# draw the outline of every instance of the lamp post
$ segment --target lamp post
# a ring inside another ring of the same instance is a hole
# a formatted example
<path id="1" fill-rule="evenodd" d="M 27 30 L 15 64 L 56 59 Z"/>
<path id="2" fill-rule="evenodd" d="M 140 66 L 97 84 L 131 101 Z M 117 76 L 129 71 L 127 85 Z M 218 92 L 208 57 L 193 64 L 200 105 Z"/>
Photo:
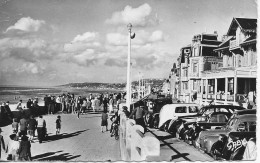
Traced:
<path id="1" fill-rule="evenodd" d="M 140 86 L 141 83 L 140 82 L 141 78 L 140 73 L 139 71 L 139 74 L 138 78 L 139 76 L 139 81 L 138 94 L 138 100 L 140 100 L 141 88 L 141 84 Z"/>
<path id="2" fill-rule="evenodd" d="M 130 77 L 131 73 L 131 33 L 132 25 L 130 22 L 127 26 L 128 30 L 128 53 L 127 68 L 127 94 L 126 103 L 128 110 L 129 111 L 130 111 L 131 97 L 131 81 Z"/>

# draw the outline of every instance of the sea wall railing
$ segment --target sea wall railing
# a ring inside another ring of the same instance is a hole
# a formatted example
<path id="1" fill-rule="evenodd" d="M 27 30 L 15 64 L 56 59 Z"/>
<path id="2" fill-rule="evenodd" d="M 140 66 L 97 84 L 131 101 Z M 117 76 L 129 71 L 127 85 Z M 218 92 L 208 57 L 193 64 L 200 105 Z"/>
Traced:
<path id="1" fill-rule="evenodd" d="M 120 141 L 121 159 L 124 161 L 146 161 L 152 159 L 150 158 L 155 158 L 160 156 L 160 141 L 152 135 L 148 135 L 148 136 L 144 135 L 144 128 L 141 126 L 136 124 L 135 120 L 127 118 L 124 113 L 121 113 L 120 116 Z"/>

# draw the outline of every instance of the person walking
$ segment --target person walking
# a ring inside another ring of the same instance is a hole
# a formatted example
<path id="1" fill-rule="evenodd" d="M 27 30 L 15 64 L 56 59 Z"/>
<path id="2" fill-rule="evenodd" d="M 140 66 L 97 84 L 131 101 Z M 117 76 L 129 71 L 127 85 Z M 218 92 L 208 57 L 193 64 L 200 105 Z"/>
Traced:
<path id="1" fill-rule="evenodd" d="M 105 96 L 103 102 L 103 109 L 107 111 L 108 109 L 108 100 Z"/>
<path id="2" fill-rule="evenodd" d="M 18 156 L 19 158 L 18 151 L 20 147 L 20 142 L 17 140 L 19 139 L 17 135 L 16 134 L 12 134 L 8 137 L 10 137 L 10 141 L 8 143 L 6 150 L 7 156 L 7 160 L 12 161 L 18 161 Z"/>
<path id="3" fill-rule="evenodd" d="M 65 107 L 65 94 L 63 94 L 63 96 L 61 98 L 62 112 L 64 112 L 66 108 Z"/>
<path id="4" fill-rule="evenodd" d="M 1 151 L 2 147 L 4 151 L 5 149 L 5 144 L 2 134 L 1 136 L 2 130 L 0 127 L 0 160 L 1 158 Z"/>
<path id="5" fill-rule="evenodd" d="M 19 123 L 20 127 L 20 132 L 19 136 L 24 135 L 25 135 L 27 134 L 27 130 L 28 122 L 26 118 L 25 119 L 25 115 L 24 114 L 22 120 L 21 118 Z"/>
<path id="6" fill-rule="evenodd" d="M 46 133 L 46 122 L 43 118 L 41 114 L 37 120 L 37 130 L 39 143 L 42 143 L 43 138 L 44 140 L 44 136 Z"/>
<path id="7" fill-rule="evenodd" d="M 12 129 L 14 134 L 17 134 L 18 130 L 18 127 L 19 125 L 17 121 L 17 118 L 13 118 Z"/>
<path id="8" fill-rule="evenodd" d="M 79 96 L 77 100 L 76 113 L 77 111 L 77 118 L 79 119 L 80 110 L 82 105 L 81 100 L 82 102 L 81 96 Z"/>
<path id="9" fill-rule="evenodd" d="M 60 133 L 61 125 L 61 117 L 62 116 L 58 115 L 56 121 L 56 135 Z"/>
<path id="10" fill-rule="evenodd" d="M 24 135 L 23 135 L 21 139 L 19 150 L 18 149 L 19 159 L 17 160 L 22 161 L 31 161 L 31 144 L 28 140 L 28 137 Z"/>
<path id="11" fill-rule="evenodd" d="M 87 101 L 84 97 L 83 102 L 83 103 L 81 107 L 81 113 L 84 114 L 86 113 L 87 103 Z"/>
<path id="12" fill-rule="evenodd" d="M 137 125 L 141 125 L 144 129 L 144 133 L 146 130 L 146 128 L 144 120 L 144 116 L 146 112 L 145 113 L 144 106 L 140 106 L 136 107 L 130 115 L 129 118 L 133 118 L 134 115 L 135 119 Z"/>
<path id="13" fill-rule="evenodd" d="M 34 119 L 33 115 L 32 115 L 29 120 L 28 123 L 28 129 L 29 141 L 32 142 L 34 137 L 34 133 L 36 129 L 37 125 L 37 121 Z"/>
<path id="14" fill-rule="evenodd" d="M 87 98 L 87 110 L 90 110 L 91 108 L 91 104 L 92 106 L 91 100 Z"/>
<path id="15" fill-rule="evenodd" d="M 110 97 L 109 104 L 109 114 L 111 114 L 113 110 L 113 99 L 114 98 Z"/>
<path id="16" fill-rule="evenodd" d="M 108 117 L 107 110 L 104 110 L 101 115 L 101 131 L 103 134 L 103 131 L 104 133 L 103 128 L 106 127 L 106 131 L 108 131 L 108 122 L 107 121 Z"/>
<path id="17" fill-rule="evenodd" d="M 57 112 L 61 111 L 61 96 L 59 95 L 56 99 L 56 107 L 55 107 Z"/>
<path id="18" fill-rule="evenodd" d="M 91 100 L 93 112 L 95 112 L 95 100 L 96 102 L 95 98 Z"/>

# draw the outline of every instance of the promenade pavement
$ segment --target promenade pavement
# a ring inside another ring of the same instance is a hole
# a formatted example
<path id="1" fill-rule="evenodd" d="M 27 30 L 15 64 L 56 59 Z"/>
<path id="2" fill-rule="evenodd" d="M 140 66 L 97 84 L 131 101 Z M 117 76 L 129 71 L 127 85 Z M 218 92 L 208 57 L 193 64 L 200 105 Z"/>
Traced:
<path id="1" fill-rule="evenodd" d="M 167 132 L 161 131 L 157 129 L 153 129 L 149 128 L 147 133 L 144 135 L 151 135 L 155 136 L 159 141 L 160 139 L 160 156 L 158 157 L 153 157 L 148 161 L 172 161 L 176 162 L 183 161 L 214 161 L 214 159 L 208 155 L 202 152 L 190 145 L 177 138 L 173 138 L 173 136 Z"/>
<path id="2" fill-rule="evenodd" d="M 91 112 L 85 115 L 81 115 L 79 120 L 75 114 L 60 114 L 62 123 L 60 135 L 55 135 L 56 130 L 56 126 L 55 122 L 58 115 L 49 115 L 43 116 L 47 124 L 48 140 L 44 141 L 40 145 L 36 137 L 33 144 L 31 142 L 31 152 L 33 161 L 116 161 L 121 160 L 120 154 L 119 141 L 114 139 L 114 137 L 110 137 L 110 132 L 108 131 L 102 133 L 100 128 L 101 122 L 101 113 L 91 113 Z M 9 135 L 12 133 L 11 125 L 4 127 L 2 127 L 5 143 L 8 143 L 9 139 Z M 2 151 L 2 159 L 6 159 L 6 154 Z M 109 130 L 111 123 L 109 119 Z"/>

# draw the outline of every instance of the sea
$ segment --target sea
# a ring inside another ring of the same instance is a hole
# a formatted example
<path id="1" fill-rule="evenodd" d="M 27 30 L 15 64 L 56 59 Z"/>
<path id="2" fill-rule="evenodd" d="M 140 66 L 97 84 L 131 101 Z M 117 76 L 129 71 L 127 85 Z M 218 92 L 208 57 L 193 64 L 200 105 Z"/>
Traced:
<path id="1" fill-rule="evenodd" d="M 56 96 L 69 93 L 75 95 L 76 97 L 80 95 L 80 96 L 85 97 L 89 96 L 91 92 L 94 96 L 103 93 L 103 94 L 110 93 L 108 94 L 113 93 L 121 92 L 122 90 L 101 89 L 78 88 L 64 87 L 35 87 L 15 86 L 0 86 L 0 103 L 9 101 L 10 104 L 17 104 L 21 99 L 24 103 L 28 101 L 28 99 L 38 98 L 38 101 L 41 102 L 45 96 L 46 95 Z"/>

